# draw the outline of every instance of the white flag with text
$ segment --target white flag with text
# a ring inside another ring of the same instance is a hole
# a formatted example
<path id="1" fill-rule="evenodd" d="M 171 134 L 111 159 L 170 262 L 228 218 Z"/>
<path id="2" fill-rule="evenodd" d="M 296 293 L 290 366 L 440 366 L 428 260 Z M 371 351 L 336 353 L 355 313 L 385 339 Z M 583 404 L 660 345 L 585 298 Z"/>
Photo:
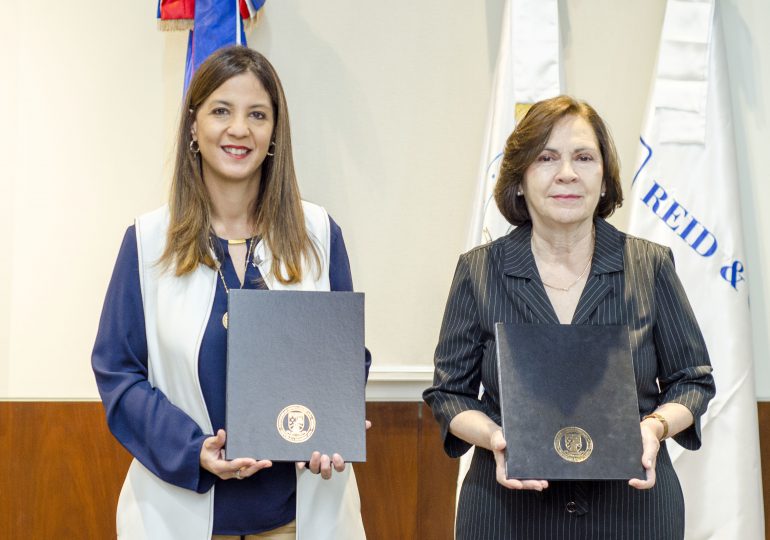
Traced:
<path id="1" fill-rule="evenodd" d="M 717 393 L 702 421 L 702 449 L 688 453 L 671 441 L 668 446 L 685 495 L 686 539 L 759 539 L 764 537 L 758 429 L 750 330 L 747 270 L 743 247 L 737 173 L 728 80 L 723 38 L 712 0 L 668 0 L 650 106 L 640 142 L 642 149 L 629 200 L 631 205 L 630 233 L 668 246 L 673 250 L 677 269 L 706 340 L 714 371 Z"/>

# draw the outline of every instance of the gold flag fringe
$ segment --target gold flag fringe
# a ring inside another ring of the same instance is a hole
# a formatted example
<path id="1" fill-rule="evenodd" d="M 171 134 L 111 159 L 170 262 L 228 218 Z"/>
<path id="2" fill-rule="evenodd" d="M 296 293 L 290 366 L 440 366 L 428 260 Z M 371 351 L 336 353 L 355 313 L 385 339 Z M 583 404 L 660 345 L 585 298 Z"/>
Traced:
<path id="1" fill-rule="evenodd" d="M 194 26 L 194 19 L 158 19 L 157 24 L 159 30 L 168 32 L 175 31 L 186 31 L 193 30 Z M 264 6 L 252 16 L 244 21 L 244 26 L 245 30 L 250 30 L 258 26 L 264 10 Z"/>
<path id="2" fill-rule="evenodd" d="M 523 118 L 529 110 L 532 107 L 533 103 L 515 103 L 515 122 L 518 124 Z"/>
<path id="3" fill-rule="evenodd" d="M 193 29 L 194 25 L 194 20 L 190 19 L 172 19 L 166 20 L 158 19 L 158 29 L 162 31 L 188 31 Z"/>

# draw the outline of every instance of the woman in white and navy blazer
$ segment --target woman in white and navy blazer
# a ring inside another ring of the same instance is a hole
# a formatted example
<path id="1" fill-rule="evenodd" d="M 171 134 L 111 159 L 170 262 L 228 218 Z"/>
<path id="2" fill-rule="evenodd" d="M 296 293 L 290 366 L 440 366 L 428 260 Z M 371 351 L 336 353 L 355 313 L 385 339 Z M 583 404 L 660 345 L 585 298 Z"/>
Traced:
<path id="1" fill-rule="evenodd" d="M 340 456 L 308 455 L 311 476 L 295 470 L 295 463 L 276 463 L 239 456 L 224 456 L 227 291 L 232 287 L 307 290 L 352 290 L 350 267 L 340 228 L 320 206 L 301 201 L 294 171 L 287 105 L 281 84 L 272 65 L 260 54 L 243 46 L 221 49 L 202 64 L 191 80 L 180 122 L 169 205 L 139 217 L 126 233 L 106 298 L 91 361 L 111 431 L 134 457 L 120 495 L 117 516 L 118 537 L 133 540 L 209 540 L 214 536 L 280 539 L 296 538 L 364 538 L 355 479 Z M 329 487 L 340 486 L 342 496 L 335 499 Z M 361 370 L 368 370 L 370 359 L 361 357 Z M 299 491 L 298 483 L 307 488 L 304 503 Z"/>
<path id="2" fill-rule="evenodd" d="M 700 447 L 699 419 L 715 391 L 706 345 L 674 268 L 670 249 L 620 232 L 604 220 L 622 203 L 618 159 L 607 127 L 592 107 L 564 95 L 534 104 L 508 139 L 495 193 L 496 203 L 507 220 L 518 227 L 505 237 L 461 255 L 452 284 L 435 357 L 434 385 L 423 393 L 442 429 L 445 452 L 457 458 L 473 446 L 477 447 L 458 499 L 456 538 L 487 540 L 517 538 L 530 540 L 594 538 L 682 539 L 684 534 L 684 504 L 681 490 L 664 442 L 671 437 L 691 451 Z M 628 325 L 636 379 L 643 450 L 640 460 L 646 472 L 646 480 L 616 481 L 559 481 L 506 479 L 503 462 L 505 443 L 500 426 L 499 388 L 495 358 L 495 322 L 551 324 Z M 485 392 L 478 398 L 481 383 Z"/>

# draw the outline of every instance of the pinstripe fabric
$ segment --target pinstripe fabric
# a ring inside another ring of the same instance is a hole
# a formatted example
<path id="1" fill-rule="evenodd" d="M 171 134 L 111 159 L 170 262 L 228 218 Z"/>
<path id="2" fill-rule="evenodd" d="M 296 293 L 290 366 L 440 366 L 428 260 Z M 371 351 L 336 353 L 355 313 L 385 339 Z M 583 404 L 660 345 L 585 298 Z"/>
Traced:
<path id="1" fill-rule="evenodd" d="M 694 450 L 700 447 L 699 420 L 715 390 L 704 340 L 674 269 L 672 254 L 668 248 L 621 233 L 602 219 L 597 219 L 595 249 L 591 270 L 571 324 L 628 324 L 637 386 L 640 418 L 665 402 L 678 402 L 694 412 L 695 424 L 674 438 L 686 448 Z M 451 288 L 436 352 L 434 385 L 423 393 L 441 427 L 446 453 L 455 458 L 465 453 L 471 446 L 448 432 L 449 423 L 459 412 L 478 409 L 500 424 L 499 393 L 495 356 L 494 323 L 559 323 L 541 281 L 530 247 L 531 228 L 527 225 L 492 243 L 476 248 L 460 257 Z M 646 491 L 635 490 L 623 482 L 553 482 L 543 493 L 506 490 L 496 482 L 492 453 L 478 448 L 461 490 L 457 519 L 457 538 L 486 540 L 516 538 L 535 539 L 663 539 L 684 537 L 684 505 L 680 487 L 663 442 L 658 458 L 656 487 Z M 486 389 L 481 399 L 477 398 L 480 382 Z"/>

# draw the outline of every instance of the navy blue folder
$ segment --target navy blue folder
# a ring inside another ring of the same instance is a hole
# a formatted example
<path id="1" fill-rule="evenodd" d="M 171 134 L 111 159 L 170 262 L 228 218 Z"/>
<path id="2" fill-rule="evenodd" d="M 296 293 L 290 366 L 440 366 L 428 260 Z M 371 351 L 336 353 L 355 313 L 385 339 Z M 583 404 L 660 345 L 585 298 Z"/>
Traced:
<path id="1" fill-rule="evenodd" d="M 362 462 L 366 460 L 365 430 L 364 297 L 363 293 L 247 290 L 231 290 L 229 294 L 226 417 L 226 458 L 249 457 L 279 461 L 308 461 L 315 450 L 330 455 L 337 452 L 348 462 Z"/>

